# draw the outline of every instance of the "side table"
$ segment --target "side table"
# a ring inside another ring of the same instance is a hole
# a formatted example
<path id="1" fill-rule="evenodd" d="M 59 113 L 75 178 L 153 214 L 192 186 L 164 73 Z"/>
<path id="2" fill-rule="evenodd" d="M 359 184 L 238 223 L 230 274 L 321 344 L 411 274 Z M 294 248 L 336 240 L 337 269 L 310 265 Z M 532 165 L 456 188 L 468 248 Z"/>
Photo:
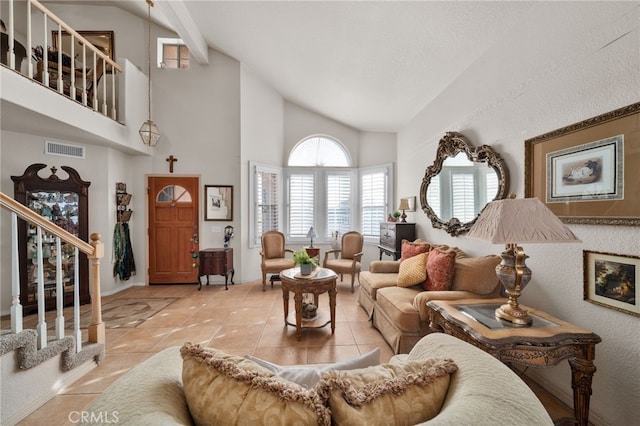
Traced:
<path id="1" fill-rule="evenodd" d="M 320 254 L 320 248 L 316 247 L 305 247 L 305 250 L 309 256 L 310 257 L 314 258 L 315 257 L 319 262 Z"/>
<path id="2" fill-rule="evenodd" d="M 199 286 L 198 290 L 201 290 L 202 286 L 200 279 L 204 274 L 207 280 L 206 284 L 209 285 L 209 275 L 220 275 L 225 277 L 225 290 L 228 290 L 228 281 L 230 276 L 231 285 L 234 285 L 233 278 L 235 272 L 233 265 L 233 248 L 210 248 L 199 251 L 200 260 L 199 265 L 199 271 L 198 275 L 199 279 Z"/>
<path id="3" fill-rule="evenodd" d="M 309 276 L 301 276 L 299 267 L 283 270 L 280 274 L 282 284 L 284 316 L 285 326 L 290 325 L 295 325 L 297 340 L 301 339 L 302 328 L 322 328 L 331 322 L 331 331 L 334 335 L 335 327 L 335 318 L 336 296 L 337 292 L 336 285 L 337 275 L 334 271 L 324 268 L 318 268 Z M 318 296 L 326 292 L 329 296 L 330 317 L 328 321 L 322 316 L 323 312 L 318 308 L 318 319 L 307 321 L 304 325 L 302 320 L 303 300 L 303 294 L 313 294 L 316 307 L 318 307 Z M 295 314 L 295 324 L 289 321 L 289 292 L 294 292 Z"/>
<path id="4" fill-rule="evenodd" d="M 602 341 L 598 335 L 555 318 L 545 312 L 520 305 L 533 317 L 533 324 L 529 326 L 515 326 L 503 320 L 496 319 L 493 313 L 498 306 L 505 303 L 505 299 L 464 299 L 452 301 L 431 301 L 427 303 L 430 319 L 430 328 L 434 331 L 447 333 L 476 346 L 507 364 L 515 364 L 534 367 L 550 367 L 567 358 L 572 372 L 572 385 L 574 397 L 574 415 L 578 425 L 587 426 L 588 422 L 592 377 L 596 370 L 593 361 L 595 357 L 595 345 Z"/>

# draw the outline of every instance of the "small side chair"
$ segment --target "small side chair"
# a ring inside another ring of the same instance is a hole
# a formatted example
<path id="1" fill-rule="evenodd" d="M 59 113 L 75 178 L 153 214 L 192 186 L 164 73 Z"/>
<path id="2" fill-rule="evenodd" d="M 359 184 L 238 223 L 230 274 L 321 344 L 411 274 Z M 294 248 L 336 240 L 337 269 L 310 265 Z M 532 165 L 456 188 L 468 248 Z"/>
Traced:
<path id="1" fill-rule="evenodd" d="M 266 289 L 266 277 L 267 273 L 279 273 L 284 270 L 295 267 L 294 259 L 285 257 L 287 252 L 293 254 L 293 250 L 285 248 L 285 236 L 282 232 L 272 230 L 264 233 L 261 235 L 262 249 L 260 253 L 261 257 L 262 283 L 264 292 Z M 273 289 L 273 280 L 271 280 L 271 285 Z"/>
<path id="2" fill-rule="evenodd" d="M 360 281 L 359 276 L 361 268 L 361 257 L 363 253 L 363 235 L 356 231 L 351 231 L 346 233 L 342 237 L 342 242 L 341 249 L 333 249 L 325 252 L 323 267 L 330 269 L 339 274 L 342 280 L 344 274 L 351 274 L 351 292 L 354 293 L 354 285 L 356 274 L 358 278 L 358 284 Z M 339 257 L 334 259 L 329 259 L 329 254 L 340 253 Z"/>

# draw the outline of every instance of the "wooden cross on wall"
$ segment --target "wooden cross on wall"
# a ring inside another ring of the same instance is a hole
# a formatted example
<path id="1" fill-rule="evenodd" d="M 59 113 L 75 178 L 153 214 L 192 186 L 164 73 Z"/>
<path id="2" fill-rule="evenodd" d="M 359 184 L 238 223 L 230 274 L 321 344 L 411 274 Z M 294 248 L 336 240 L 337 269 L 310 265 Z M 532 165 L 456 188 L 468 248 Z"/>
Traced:
<path id="1" fill-rule="evenodd" d="M 174 162 L 176 162 L 179 160 L 176 158 L 172 155 L 171 155 L 165 159 L 167 160 L 165 161 L 169 162 L 169 169 L 170 173 L 173 173 L 174 171 Z"/>

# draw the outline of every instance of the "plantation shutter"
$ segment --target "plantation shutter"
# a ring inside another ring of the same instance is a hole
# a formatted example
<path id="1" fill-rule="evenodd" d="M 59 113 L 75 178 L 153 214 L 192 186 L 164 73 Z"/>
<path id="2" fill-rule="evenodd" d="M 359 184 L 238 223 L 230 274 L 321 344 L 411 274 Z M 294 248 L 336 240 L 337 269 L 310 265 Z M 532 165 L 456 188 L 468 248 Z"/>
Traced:
<path id="1" fill-rule="evenodd" d="M 279 198 L 278 189 L 278 173 L 257 169 L 255 174 L 256 178 L 255 186 L 256 190 L 255 196 L 256 202 L 256 209 L 255 213 L 256 223 L 256 243 L 258 243 L 262 234 L 268 230 L 279 230 L 279 211 L 278 202 Z"/>
<path id="2" fill-rule="evenodd" d="M 288 195 L 289 213 L 289 236 L 294 237 L 305 237 L 310 227 L 314 225 L 314 195 L 315 187 L 313 174 L 291 174 L 288 181 L 289 187 Z"/>
<path id="3" fill-rule="evenodd" d="M 387 184 L 386 174 L 383 170 L 377 172 L 361 174 L 361 222 L 362 234 L 366 237 L 379 237 L 380 231 L 380 223 L 385 221 L 386 206 L 387 202 L 386 198 L 387 190 L 386 184 Z"/>
<path id="4" fill-rule="evenodd" d="M 326 236 L 331 238 L 332 232 L 339 231 L 340 235 L 352 230 L 351 217 L 351 176 L 344 174 L 328 174 L 327 179 L 327 223 Z"/>
<path id="5" fill-rule="evenodd" d="M 475 211 L 475 200 L 474 177 L 473 173 L 454 173 L 451 174 L 451 181 L 453 209 L 453 217 L 458 218 L 462 223 L 472 221 L 476 216 Z"/>

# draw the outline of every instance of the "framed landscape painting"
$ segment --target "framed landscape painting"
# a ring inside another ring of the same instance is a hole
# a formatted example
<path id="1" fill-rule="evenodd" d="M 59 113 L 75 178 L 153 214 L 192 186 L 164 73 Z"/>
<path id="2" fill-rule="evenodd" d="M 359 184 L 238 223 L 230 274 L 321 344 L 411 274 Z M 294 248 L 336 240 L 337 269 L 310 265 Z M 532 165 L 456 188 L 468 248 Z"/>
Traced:
<path id="1" fill-rule="evenodd" d="M 631 314 L 640 317 L 640 302 L 637 290 L 637 286 L 640 281 L 640 257 L 584 250 L 583 254 L 584 268 L 584 300 L 595 304 Z"/>

